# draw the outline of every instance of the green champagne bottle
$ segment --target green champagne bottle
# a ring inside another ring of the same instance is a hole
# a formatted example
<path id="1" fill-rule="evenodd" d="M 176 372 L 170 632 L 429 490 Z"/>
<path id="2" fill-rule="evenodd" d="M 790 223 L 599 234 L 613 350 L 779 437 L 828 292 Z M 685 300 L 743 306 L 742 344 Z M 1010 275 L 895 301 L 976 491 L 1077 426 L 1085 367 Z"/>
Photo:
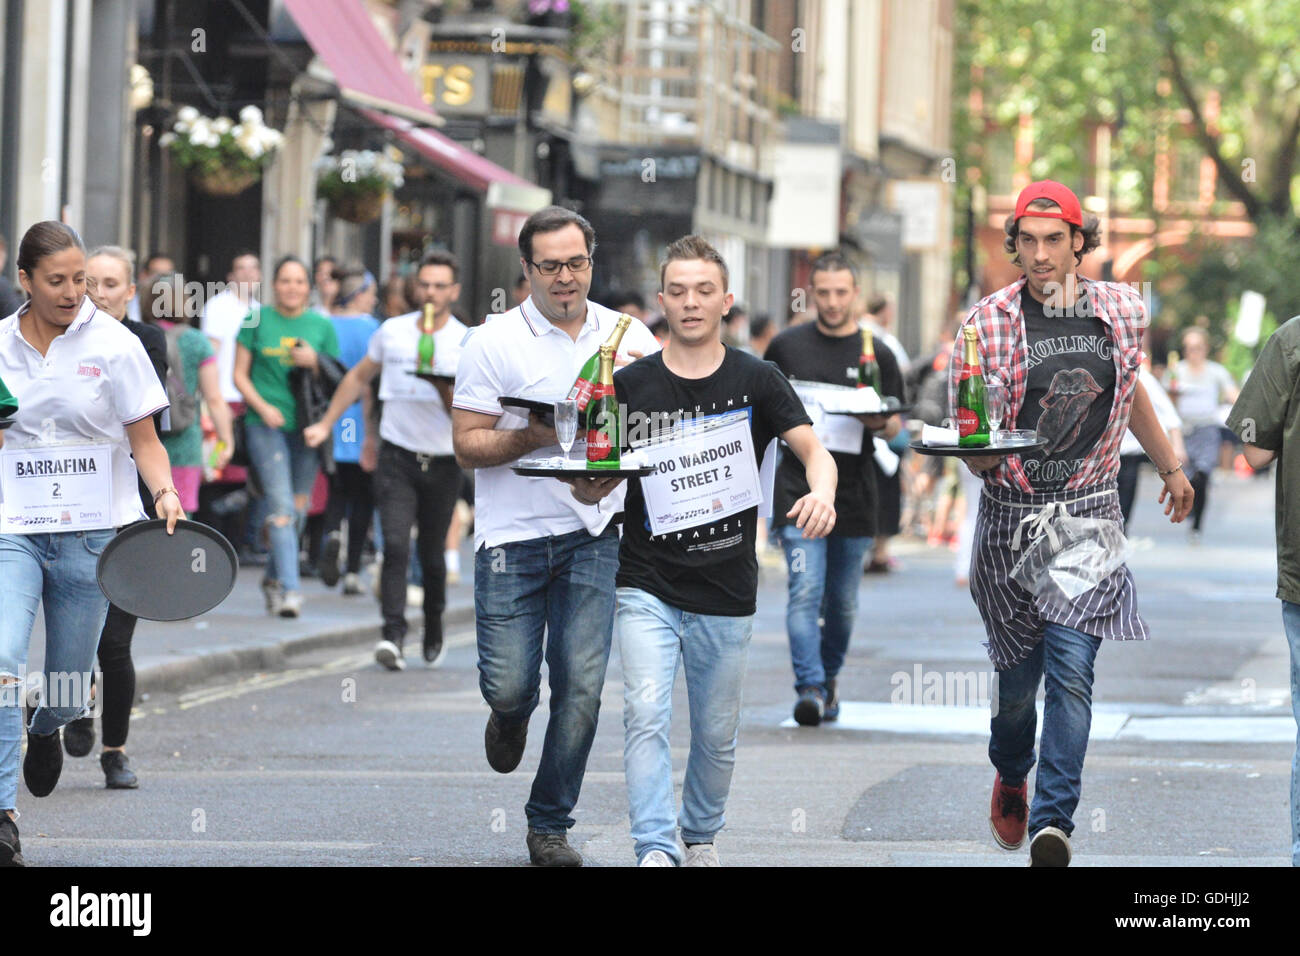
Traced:
<path id="1" fill-rule="evenodd" d="M 963 329 L 964 343 L 964 359 L 960 377 L 957 404 L 957 419 L 960 447 L 983 447 L 989 445 L 989 429 L 987 413 L 985 381 L 981 369 L 977 343 L 976 330 L 973 325 L 968 325 Z"/>
<path id="2" fill-rule="evenodd" d="M 613 368 L 615 347 L 607 343 L 599 348 L 599 373 L 585 412 L 585 426 L 587 445 L 587 468 L 594 470 L 618 469 L 620 465 L 621 438 L 618 406 L 613 383 Z"/>
<path id="3" fill-rule="evenodd" d="M 576 402 L 579 415 L 584 413 L 592 396 L 598 378 L 600 351 L 599 349 L 584 363 L 566 398 Z M 611 334 L 602 347 L 611 346 L 616 354 L 622 338 L 633 319 L 630 315 L 623 313 L 619 318 Z"/>
<path id="4" fill-rule="evenodd" d="M 432 373 L 434 369 L 435 353 L 434 320 L 434 307 L 432 303 L 425 303 L 420 322 L 420 335 L 417 348 L 417 371 L 423 373 Z"/>
<path id="5" fill-rule="evenodd" d="M 869 328 L 862 328 L 861 333 L 862 346 L 858 368 L 858 388 L 872 388 L 883 400 L 880 369 L 875 357 L 873 336 Z"/>

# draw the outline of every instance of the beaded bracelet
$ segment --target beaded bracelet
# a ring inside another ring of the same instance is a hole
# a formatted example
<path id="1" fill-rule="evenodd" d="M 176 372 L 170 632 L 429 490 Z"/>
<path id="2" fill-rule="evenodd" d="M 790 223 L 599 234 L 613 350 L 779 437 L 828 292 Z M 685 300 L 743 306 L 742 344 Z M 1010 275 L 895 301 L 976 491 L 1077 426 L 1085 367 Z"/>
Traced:
<path id="1" fill-rule="evenodd" d="M 1181 461 L 1172 468 L 1166 471 L 1161 471 L 1157 470 L 1158 477 L 1166 477 L 1182 469 L 1183 465 Z"/>

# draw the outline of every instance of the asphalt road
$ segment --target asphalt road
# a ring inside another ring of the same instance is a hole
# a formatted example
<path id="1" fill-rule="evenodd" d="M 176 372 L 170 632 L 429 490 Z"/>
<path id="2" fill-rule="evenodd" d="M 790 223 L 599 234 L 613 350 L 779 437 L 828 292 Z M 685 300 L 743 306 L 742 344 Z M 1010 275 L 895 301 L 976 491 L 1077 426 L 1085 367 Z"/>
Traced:
<path id="1" fill-rule="evenodd" d="M 258 672 L 230 674 L 175 692 L 152 691 L 137 707 L 128 750 L 142 783 L 138 791 L 105 791 L 96 756 L 67 762 L 59 789 L 41 801 L 20 790 L 21 828 L 28 865 L 515 865 L 527 862 L 523 808 L 539 755 L 546 702 L 534 717 L 524 763 L 508 777 L 489 770 L 481 746 L 487 710 L 479 695 L 471 624 L 453 626 L 448 656 L 440 670 L 381 671 L 363 645 L 318 648 Z M 1219 475 L 1205 538 L 1197 547 L 1159 517 L 1149 473 L 1143 480 L 1131 562 L 1153 641 L 1103 645 L 1097 664 L 1096 711 L 1074 841 L 1075 865 L 1283 865 L 1289 863 L 1288 785 L 1295 730 L 1289 707 L 1287 650 L 1273 584 L 1272 483 Z M 986 812 L 993 772 L 987 760 L 987 664 L 978 617 L 968 594 L 954 586 L 948 551 L 901 546 L 902 572 L 863 579 L 860 621 L 841 684 L 846 713 L 839 724 L 812 729 L 788 725 L 793 696 L 784 627 L 784 571 L 767 568 L 751 652 L 738 763 L 719 851 L 724 865 L 1026 865 L 1026 851 L 1001 852 L 989 837 Z M 621 675 L 614 656 L 572 840 L 593 866 L 633 864 L 622 763 Z M 679 787 L 688 740 L 684 718 L 674 729 L 674 766 Z M 685 718 L 685 694 L 679 679 L 675 708 Z"/>

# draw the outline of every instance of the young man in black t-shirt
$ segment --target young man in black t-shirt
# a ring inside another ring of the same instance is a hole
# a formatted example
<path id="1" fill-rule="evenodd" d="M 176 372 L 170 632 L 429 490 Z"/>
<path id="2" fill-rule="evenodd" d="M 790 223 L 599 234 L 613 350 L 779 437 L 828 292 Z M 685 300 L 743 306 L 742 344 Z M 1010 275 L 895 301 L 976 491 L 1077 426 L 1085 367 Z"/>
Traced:
<path id="1" fill-rule="evenodd" d="M 845 658 L 853 627 L 865 555 L 871 550 L 877 529 L 877 484 L 873 461 L 875 432 L 892 439 L 901 428 L 898 415 L 861 415 L 856 434 L 843 435 L 834 454 L 839 476 L 835 504 L 837 519 L 835 532 L 823 540 L 807 541 L 782 513 L 809 488 L 803 466 L 794 456 L 784 455 L 776 473 L 773 525 L 785 552 L 789 573 L 786 617 L 797 698 L 793 716 L 800 725 L 813 726 L 838 717 L 837 676 Z M 858 290 L 855 267 L 838 253 L 828 253 L 813 264 L 810 280 L 817 309 L 817 321 L 788 328 L 773 340 L 764 357 L 792 379 L 846 386 L 857 385 L 861 330 L 854 318 Z M 874 339 L 883 395 L 902 399 L 903 386 L 897 360 L 882 340 Z"/>
<path id="2" fill-rule="evenodd" d="M 744 674 L 757 590 L 756 506 L 732 512 L 726 503 L 754 500 L 760 456 L 773 437 L 781 437 L 804 465 L 812 489 L 792 504 L 786 516 L 810 539 L 825 536 L 835 525 L 836 464 L 814 435 L 801 401 L 775 366 L 721 343 L 721 318 L 732 305 L 726 265 L 715 249 L 697 235 L 670 244 L 661 272 L 660 302 L 671 330 L 665 350 L 621 369 L 615 376 L 616 392 L 634 438 L 677 435 L 672 465 L 657 476 L 630 482 L 618 572 L 615 635 L 621 653 L 625 685 L 625 758 L 632 834 L 640 865 L 719 866 L 712 841 L 722 826 L 734 763 Z M 680 818 L 674 812 L 670 727 L 672 690 L 679 662 L 685 667 L 692 733 Z M 709 515 L 696 524 L 686 501 L 701 501 Z M 710 441 L 709 419 L 728 437 Z M 686 852 L 679 851 L 675 833 L 679 819 Z M 590 482 L 598 494 L 604 483 Z"/>

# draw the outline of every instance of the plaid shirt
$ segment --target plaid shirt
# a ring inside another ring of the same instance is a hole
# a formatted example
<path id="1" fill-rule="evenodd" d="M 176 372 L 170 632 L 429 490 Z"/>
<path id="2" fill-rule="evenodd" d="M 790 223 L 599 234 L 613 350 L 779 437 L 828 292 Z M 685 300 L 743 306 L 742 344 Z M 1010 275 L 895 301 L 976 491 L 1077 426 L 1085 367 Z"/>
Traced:
<path id="1" fill-rule="evenodd" d="M 1089 299 L 1093 315 L 1103 322 L 1113 347 L 1116 383 L 1111 413 L 1104 434 L 1087 455 L 1083 467 L 1067 482 L 1066 489 L 1089 487 L 1116 478 L 1119 467 L 1119 447 L 1126 432 L 1141 365 L 1141 339 L 1148 322 L 1145 307 L 1137 291 L 1127 285 L 1098 281 L 1075 275 L 1078 287 Z M 984 376 L 994 373 L 1008 386 L 1009 398 L 1008 418 L 1002 427 L 1014 428 L 1026 392 L 1028 377 L 1027 345 L 1019 298 L 1027 278 L 1023 278 L 983 299 L 972 308 L 962 325 L 975 325 Z M 1009 455 L 995 468 L 983 473 L 986 481 L 1026 493 L 1034 492 L 1019 455 Z M 963 361 L 963 336 L 959 330 L 949 370 L 949 407 L 954 410 Z"/>

